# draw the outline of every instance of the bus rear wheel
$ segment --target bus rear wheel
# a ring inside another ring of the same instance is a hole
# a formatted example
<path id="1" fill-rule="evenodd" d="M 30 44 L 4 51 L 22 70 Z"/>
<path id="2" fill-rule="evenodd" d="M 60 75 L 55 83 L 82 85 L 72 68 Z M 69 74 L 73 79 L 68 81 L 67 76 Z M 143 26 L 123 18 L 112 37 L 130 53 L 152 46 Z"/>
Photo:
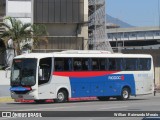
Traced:
<path id="1" fill-rule="evenodd" d="M 67 101 L 68 97 L 67 92 L 64 90 L 60 90 L 57 94 L 57 99 L 53 100 L 57 103 L 63 103 Z"/>
<path id="2" fill-rule="evenodd" d="M 121 94 L 122 95 L 116 98 L 119 100 L 128 100 L 130 97 L 130 89 L 128 88 L 123 88 Z"/>
<path id="3" fill-rule="evenodd" d="M 98 97 L 97 96 L 98 100 L 103 101 L 108 101 L 110 97 Z"/>

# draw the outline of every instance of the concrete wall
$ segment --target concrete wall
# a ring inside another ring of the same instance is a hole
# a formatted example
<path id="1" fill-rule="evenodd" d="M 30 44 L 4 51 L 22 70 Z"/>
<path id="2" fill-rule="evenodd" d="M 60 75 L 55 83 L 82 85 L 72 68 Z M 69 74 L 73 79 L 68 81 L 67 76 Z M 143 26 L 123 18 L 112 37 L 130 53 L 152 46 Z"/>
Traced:
<path id="1" fill-rule="evenodd" d="M 49 50 L 59 50 L 57 49 L 61 50 L 74 49 L 78 49 L 82 50 L 84 46 L 82 45 L 84 44 L 83 41 L 83 37 L 69 37 L 63 36 L 65 37 L 48 37 L 47 40 L 48 38 L 48 43 L 46 43 L 43 41 L 41 41 L 39 45 L 36 47 L 34 48 L 37 49 L 45 49 L 49 52 L 52 52 Z M 35 52 L 35 51 L 36 50 L 32 51 Z"/>
<path id="2" fill-rule="evenodd" d="M 10 71 L 8 71 L 7 78 L 6 77 L 6 71 L 0 70 L 0 85 L 9 85 L 10 83 Z"/>
<path id="3" fill-rule="evenodd" d="M 10 90 L 9 92 L 10 84 L 10 71 L 8 71 L 8 76 L 6 79 L 6 72 L 1 70 L 0 71 L 0 97 L 9 96 L 10 96 Z"/>
<path id="4" fill-rule="evenodd" d="M 0 0 L 0 18 L 4 18 L 3 17 L 5 14 L 6 2 L 6 0 Z"/>
<path id="5" fill-rule="evenodd" d="M 9 16 L 17 18 L 21 20 L 21 21 L 26 23 L 31 22 L 31 0 L 6 0 L 6 15 Z"/>
<path id="6" fill-rule="evenodd" d="M 83 22 L 84 18 L 84 0 L 34 0 L 34 18 L 33 18 L 35 23 L 78 23 Z"/>
<path id="7" fill-rule="evenodd" d="M 65 49 L 88 49 L 87 44 L 86 46 L 88 39 L 88 27 L 86 23 L 88 20 L 88 0 L 32 0 L 32 5 L 33 15 L 32 22 L 35 23 L 45 24 L 48 32 L 49 34 L 49 45 L 48 43 L 49 46 L 53 46 L 55 47 L 47 47 L 47 49 L 58 49 L 56 48 Z M 56 40 L 54 39 L 61 41 L 61 46 L 58 42 L 58 44 L 54 42 Z M 80 46 L 76 44 L 80 42 Z M 64 44 L 68 44 L 71 43 L 71 45 L 66 45 Z M 54 41 L 52 42 L 50 42 L 52 39 Z M 42 46 L 43 46 L 43 44 L 39 45 Z M 69 42 L 72 41 L 73 39 L 73 42 Z M 54 44 L 52 45 L 50 45 L 50 44 Z M 81 41 L 76 41 L 79 40 Z M 57 44 L 57 46 L 54 46 L 56 45 Z M 45 47 L 40 47 L 43 48 Z M 81 46 L 82 44 L 82 48 Z"/>

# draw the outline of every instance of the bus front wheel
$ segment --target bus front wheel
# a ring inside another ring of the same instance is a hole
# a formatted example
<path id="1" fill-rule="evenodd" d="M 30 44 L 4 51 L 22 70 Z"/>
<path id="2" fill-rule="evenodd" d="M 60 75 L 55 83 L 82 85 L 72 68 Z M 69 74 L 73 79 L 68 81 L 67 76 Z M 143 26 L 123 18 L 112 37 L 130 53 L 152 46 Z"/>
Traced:
<path id="1" fill-rule="evenodd" d="M 57 103 L 61 103 L 66 102 L 68 98 L 67 93 L 65 90 L 60 90 L 57 94 L 57 99 L 53 100 Z"/>
<path id="2" fill-rule="evenodd" d="M 130 97 L 130 89 L 126 87 L 122 89 L 121 96 L 117 97 L 118 100 L 128 100 Z"/>

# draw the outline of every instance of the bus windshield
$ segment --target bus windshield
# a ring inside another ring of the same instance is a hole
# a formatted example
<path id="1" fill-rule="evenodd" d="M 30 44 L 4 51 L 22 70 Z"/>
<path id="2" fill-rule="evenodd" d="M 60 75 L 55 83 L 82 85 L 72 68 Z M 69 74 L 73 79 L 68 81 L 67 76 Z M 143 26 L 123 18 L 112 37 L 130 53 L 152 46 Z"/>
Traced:
<path id="1" fill-rule="evenodd" d="M 36 82 L 36 72 L 37 60 L 35 59 L 17 59 L 13 60 L 13 63 L 11 71 L 11 86 L 34 86 Z"/>

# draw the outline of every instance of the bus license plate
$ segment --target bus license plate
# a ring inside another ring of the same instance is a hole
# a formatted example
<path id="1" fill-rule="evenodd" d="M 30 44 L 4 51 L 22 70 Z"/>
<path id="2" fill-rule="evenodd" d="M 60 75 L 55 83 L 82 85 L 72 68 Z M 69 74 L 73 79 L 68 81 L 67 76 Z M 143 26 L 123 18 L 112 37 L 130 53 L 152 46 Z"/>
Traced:
<path id="1" fill-rule="evenodd" d="M 19 98 L 23 98 L 23 95 L 18 95 Z"/>

